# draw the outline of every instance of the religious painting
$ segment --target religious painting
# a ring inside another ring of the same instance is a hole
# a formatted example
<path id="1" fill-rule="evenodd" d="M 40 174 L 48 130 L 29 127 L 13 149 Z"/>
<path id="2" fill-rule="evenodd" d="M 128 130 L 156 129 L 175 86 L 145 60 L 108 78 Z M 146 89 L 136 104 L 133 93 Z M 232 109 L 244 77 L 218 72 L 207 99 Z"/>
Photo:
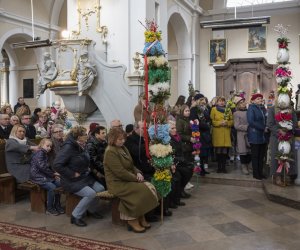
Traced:
<path id="1" fill-rule="evenodd" d="M 221 64 L 226 63 L 227 59 L 227 40 L 225 39 L 211 39 L 209 42 L 209 64 Z"/>
<path id="2" fill-rule="evenodd" d="M 248 52 L 262 52 L 266 51 L 266 43 L 267 31 L 267 27 L 265 26 L 261 26 L 263 27 L 252 27 L 248 29 Z"/>

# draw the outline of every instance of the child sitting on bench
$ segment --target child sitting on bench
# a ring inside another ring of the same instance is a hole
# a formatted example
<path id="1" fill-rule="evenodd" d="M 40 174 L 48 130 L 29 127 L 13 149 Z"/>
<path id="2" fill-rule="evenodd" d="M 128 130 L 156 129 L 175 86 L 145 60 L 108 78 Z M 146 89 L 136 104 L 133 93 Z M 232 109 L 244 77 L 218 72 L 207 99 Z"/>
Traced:
<path id="1" fill-rule="evenodd" d="M 55 194 L 55 189 L 61 186 L 60 182 L 60 178 L 58 173 L 53 171 L 50 166 L 47 155 L 51 150 L 52 145 L 52 141 L 49 139 L 43 138 L 39 144 L 40 150 L 33 154 L 31 161 L 31 165 L 30 180 L 48 191 L 47 194 L 47 209 L 46 214 L 57 215 L 65 213 L 63 209 L 60 204 L 60 194 Z"/>

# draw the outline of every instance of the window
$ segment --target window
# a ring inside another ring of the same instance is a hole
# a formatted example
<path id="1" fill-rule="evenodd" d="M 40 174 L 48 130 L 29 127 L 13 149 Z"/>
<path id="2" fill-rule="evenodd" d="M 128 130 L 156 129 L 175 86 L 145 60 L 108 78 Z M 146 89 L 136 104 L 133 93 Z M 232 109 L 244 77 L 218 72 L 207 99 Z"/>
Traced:
<path id="1" fill-rule="evenodd" d="M 227 0 L 226 6 L 227 8 L 231 7 L 250 6 L 253 4 L 254 5 L 264 4 L 271 3 L 281 2 L 292 1 L 290 0 Z"/>

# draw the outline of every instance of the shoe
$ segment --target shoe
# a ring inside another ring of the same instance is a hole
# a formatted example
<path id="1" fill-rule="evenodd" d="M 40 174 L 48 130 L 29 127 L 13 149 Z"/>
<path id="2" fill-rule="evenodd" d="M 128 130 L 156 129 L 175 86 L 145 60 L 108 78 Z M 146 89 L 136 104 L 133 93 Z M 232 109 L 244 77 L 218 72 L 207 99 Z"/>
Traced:
<path id="1" fill-rule="evenodd" d="M 158 222 L 159 220 L 159 218 L 155 215 L 154 214 L 148 215 L 146 213 L 145 218 L 148 222 Z"/>
<path id="2" fill-rule="evenodd" d="M 186 204 L 184 202 L 180 201 L 179 200 L 176 204 L 176 205 L 181 206 L 185 206 Z"/>
<path id="3" fill-rule="evenodd" d="M 210 172 L 206 171 L 204 171 L 204 174 L 210 174 Z"/>
<path id="4" fill-rule="evenodd" d="M 97 212 L 92 212 L 94 213 L 87 211 L 87 216 L 94 217 L 92 218 L 99 219 L 103 219 L 104 218 L 102 214 L 101 216 L 101 214 Z"/>
<path id="5" fill-rule="evenodd" d="M 266 179 L 268 178 L 264 175 L 263 175 L 259 177 L 261 177 L 261 179 Z"/>
<path id="6" fill-rule="evenodd" d="M 150 229 L 151 227 L 151 225 L 146 221 L 145 216 L 141 216 L 137 219 L 139 220 L 139 224 L 146 229 Z"/>
<path id="7" fill-rule="evenodd" d="M 224 168 L 222 171 L 222 173 L 228 173 L 226 169 Z"/>
<path id="8" fill-rule="evenodd" d="M 194 187 L 194 185 L 189 182 L 188 182 L 185 187 L 185 189 L 189 190 L 190 189 Z"/>
<path id="9" fill-rule="evenodd" d="M 206 162 L 204 165 L 204 169 L 208 169 L 208 164 Z"/>
<path id="10" fill-rule="evenodd" d="M 168 210 L 164 210 L 163 213 L 163 215 L 169 217 L 167 216 L 172 216 L 172 211 Z"/>
<path id="11" fill-rule="evenodd" d="M 60 213 L 54 208 L 50 208 L 46 210 L 46 214 L 51 215 L 58 216 Z"/>
<path id="12" fill-rule="evenodd" d="M 145 228 L 141 226 L 138 220 L 139 219 L 135 219 L 133 220 L 129 220 L 127 221 L 128 231 L 132 231 L 136 233 L 143 233 L 147 230 Z"/>
<path id="13" fill-rule="evenodd" d="M 71 218 L 71 224 L 75 224 L 76 226 L 83 227 L 87 226 L 87 225 L 82 219 L 76 218 L 72 215 Z"/>
<path id="14" fill-rule="evenodd" d="M 233 163 L 234 161 L 234 156 L 231 156 L 230 159 L 230 163 Z"/>
<path id="15" fill-rule="evenodd" d="M 236 161 L 240 161 L 240 156 L 238 154 L 235 159 Z"/>
<path id="16" fill-rule="evenodd" d="M 192 196 L 184 191 L 182 191 L 181 194 L 181 198 L 182 198 L 186 199 L 191 197 Z"/>
<path id="17" fill-rule="evenodd" d="M 254 177 L 254 176 L 252 177 L 258 180 L 262 180 L 262 178 L 260 177 Z"/>
<path id="18" fill-rule="evenodd" d="M 178 208 L 177 204 L 173 202 L 171 202 L 170 201 L 169 208 L 176 209 Z"/>
<path id="19" fill-rule="evenodd" d="M 59 214 L 64 214 L 65 212 L 65 210 L 60 206 L 56 206 L 56 209 Z"/>

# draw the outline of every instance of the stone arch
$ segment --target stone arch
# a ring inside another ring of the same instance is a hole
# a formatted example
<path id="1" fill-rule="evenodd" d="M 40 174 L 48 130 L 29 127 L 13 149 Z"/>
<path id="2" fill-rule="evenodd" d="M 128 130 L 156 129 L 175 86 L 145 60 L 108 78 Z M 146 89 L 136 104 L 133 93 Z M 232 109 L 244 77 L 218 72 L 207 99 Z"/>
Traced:
<path id="1" fill-rule="evenodd" d="M 179 12 L 173 9 L 172 13 L 169 17 L 168 22 L 168 49 L 169 55 L 168 59 L 172 69 L 171 86 L 171 96 L 170 103 L 173 104 L 175 103 L 179 95 L 185 95 L 187 98 L 188 92 L 188 83 L 191 79 L 192 67 L 192 59 L 190 31 L 189 31 L 186 18 Z"/>

